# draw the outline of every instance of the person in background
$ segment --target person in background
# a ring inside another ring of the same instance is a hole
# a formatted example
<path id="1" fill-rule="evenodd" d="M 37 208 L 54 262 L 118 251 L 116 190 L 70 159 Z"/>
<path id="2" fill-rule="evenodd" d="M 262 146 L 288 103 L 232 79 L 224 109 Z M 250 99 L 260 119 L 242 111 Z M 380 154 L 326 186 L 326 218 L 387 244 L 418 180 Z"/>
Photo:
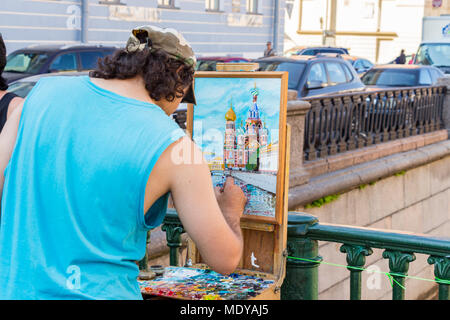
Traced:
<path id="1" fill-rule="evenodd" d="M 197 247 L 204 262 L 217 272 L 227 274 L 234 271 L 242 257 L 243 245 L 240 222 L 247 200 L 241 188 L 229 177 L 222 188 L 213 188 L 210 170 L 201 150 L 170 117 L 182 102 L 196 104 L 193 83 L 196 60 L 193 50 L 180 33 L 173 29 L 165 29 L 154 26 L 143 26 L 132 30 L 125 47 L 99 61 L 98 68 L 88 76 L 54 76 L 39 80 L 27 97 L 22 107 L 14 110 L 0 136 L 0 173 L 0 198 L 2 206 L 0 225 L 0 300 L 39 299 L 43 300 L 58 299 L 124 299 L 143 300 L 138 282 L 139 269 L 135 262 L 145 257 L 147 231 L 159 226 L 165 217 L 170 193 L 184 228 Z"/>
<path id="2" fill-rule="evenodd" d="M 409 64 L 414 64 L 415 54 L 416 53 L 412 53 L 411 58 L 408 63 Z"/>
<path id="3" fill-rule="evenodd" d="M 264 57 L 276 56 L 275 55 L 275 51 L 272 47 L 272 44 L 269 40 L 266 44 L 266 50 L 264 52 Z"/>
<path id="4" fill-rule="evenodd" d="M 402 49 L 400 55 L 395 59 L 395 63 L 398 64 L 405 64 L 406 62 L 406 58 L 405 51 L 406 50 Z"/>
<path id="5" fill-rule="evenodd" d="M 6 65 L 6 47 L 1 34 L 0 35 L 0 132 L 1 132 L 8 118 L 11 114 L 14 109 L 24 100 L 13 93 L 7 92 L 8 86 L 7 81 L 2 76 L 3 71 Z"/>

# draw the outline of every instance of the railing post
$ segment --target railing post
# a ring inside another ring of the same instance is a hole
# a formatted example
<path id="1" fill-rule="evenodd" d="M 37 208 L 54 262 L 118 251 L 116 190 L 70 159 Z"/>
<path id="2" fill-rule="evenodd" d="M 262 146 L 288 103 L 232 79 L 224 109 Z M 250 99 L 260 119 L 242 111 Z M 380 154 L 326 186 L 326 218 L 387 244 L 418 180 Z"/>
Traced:
<path id="1" fill-rule="evenodd" d="M 390 273 L 394 281 L 392 281 L 393 293 L 393 300 L 405 300 L 405 277 L 407 274 L 409 267 L 409 263 L 416 259 L 414 253 L 397 251 L 387 249 L 382 254 L 383 258 L 389 259 L 389 265 Z"/>
<path id="2" fill-rule="evenodd" d="M 350 272 L 350 300 L 361 300 L 361 273 L 366 261 L 365 257 L 372 254 L 373 252 L 371 248 L 355 245 L 344 244 L 340 247 L 340 251 L 347 254 L 346 259 L 348 266 L 347 268 Z"/>
<path id="3" fill-rule="evenodd" d="M 179 260 L 180 248 L 182 245 L 181 236 L 185 231 L 177 215 L 176 210 L 172 209 L 168 209 L 162 225 L 161 229 L 166 232 L 167 244 L 169 248 L 169 257 L 171 266 L 179 266 Z"/>
<path id="4" fill-rule="evenodd" d="M 438 282 L 439 284 L 439 300 L 450 300 L 450 256 L 445 257 L 431 256 L 428 259 L 428 263 L 435 265 L 434 269 L 434 273 L 437 281 L 446 281 L 447 283 Z"/>
<path id="5" fill-rule="evenodd" d="M 449 135 L 449 139 L 450 137 L 450 78 L 448 77 L 444 77 L 438 79 L 437 85 L 446 87 L 446 89 L 442 94 L 443 96 L 441 102 L 442 100 L 442 105 L 441 114 L 444 127 L 447 131 Z"/>
<path id="6" fill-rule="evenodd" d="M 319 264 L 322 259 L 318 254 L 318 240 L 312 240 L 307 237 L 308 227 L 317 223 L 318 221 L 316 217 L 301 213 L 290 213 L 288 219 L 288 225 L 287 246 L 288 254 L 286 266 L 286 275 L 281 290 L 281 300 L 318 300 L 318 268 Z"/>
<path id="7" fill-rule="evenodd" d="M 146 248 L 144 257 L 138 262 L 139 268 L 140 271 L 144 272 L 148 272 L 148 247 L 150 243 L 150 239 L 151 231 L 149 231 L 147 232 L 146 243 Z"/>

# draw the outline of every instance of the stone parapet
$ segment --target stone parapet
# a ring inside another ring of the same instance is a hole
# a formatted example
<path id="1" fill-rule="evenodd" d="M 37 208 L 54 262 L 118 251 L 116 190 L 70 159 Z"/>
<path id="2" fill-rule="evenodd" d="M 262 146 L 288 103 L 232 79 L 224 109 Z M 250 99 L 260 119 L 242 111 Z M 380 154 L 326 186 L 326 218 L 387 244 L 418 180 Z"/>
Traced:
<path id="1" fill-rule="evenodd" d="M 290 173 L 289 186 L 293 187 L 307 183 L 309 174 L 304 168 L 303 160 L 304 140 L 305 117 L 311 106 L 308 102 L 300 100 L 292 100 L 287 102 L 287 123 L 291 126 L 290 157 L 290 165 L 289 163 Z"/>
<path id="2" fill-rule="evenodd" d="M 446 86 L 447 90 L 444 102 L 443 117 L 444 126 L 446 129 L 450 138 L 450 76 L 446 76 L 446 77 L 438 79 L 438 81 L 437 85 L 442 86 Z"/>
<path id="3" fill-rule="evenodd" d="M 395 174 L 433 162 L 450 155 L 450 140 L 447 140 L 421 147 L 410 151 L 395 154 L 382 158 L 352 166 L 344 169 L 331 172 L 318 176 L 310 178 L 308 183 L 294 187 L 289 189 L 289 210 L 295 210 L 299 207 L 326 196 L 345 192 L 363 185 L 368 184 Z"/>
<path id="4" fill-rule="evenodd" d="M 320 159 L 304 162 L 303 165 L 304 170 L 308 173 L 310 178 L 327 173 L 339 170 L 366 162 L 372 161 L 381 158 L 398 153 L 405 152 L 448 139 L 448 134 L 446 129 L 432 132 L 391 141 L 354 150 Z"/>

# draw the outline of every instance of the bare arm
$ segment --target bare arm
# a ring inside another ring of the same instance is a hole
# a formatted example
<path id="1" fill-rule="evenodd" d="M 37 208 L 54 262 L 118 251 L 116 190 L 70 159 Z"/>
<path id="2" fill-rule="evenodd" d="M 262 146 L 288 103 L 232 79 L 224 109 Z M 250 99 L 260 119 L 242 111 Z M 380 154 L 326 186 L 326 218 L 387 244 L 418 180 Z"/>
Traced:
<path id="1" fill-rule="evenodd" d="M 22 107 L 24 100 L 24 99 L 19 97 L 15 97 L 14 100 L 13 98 L 9 104 L 7 112 L 7 119 L 9 119 L 14 111 L 15 110 Z"/>
<path id="2" fill-rule="evenodd" d="M 228 179 L 223 190 L 213 189 L 209 167 L 201 155 L 199 148 L 188 138 L 184 138 L 168 148 L 159 159 L 150 177 L 147 190 L 161 189 L 159 193 L 163 194 L 164 190 L 170 190 L 180 219 L 185 229 L 196 245 L 204 261 L 215 271 L 225 274 L 233 272 L 241 259 L 243 246 L 240 225 L 240 220 L 246 201 L 245 197 L 241 189 L 233 183 L 232 179 Z M 191 150 L 188 157 L 182 157 L 182 153 Z M 153 202 L 157 198 L 155 194 Z"/>
<path id="3" fill-rule="evenodd" d="M 1 200 L 4 183 L 4 171 L 9 161 L 13 151 L 16 140 L 19 123 L 22 110 L 23 103 L 14 108 L 14 109 L 8 117 L 8 119 L 0 135 L 0 202 Z"/>

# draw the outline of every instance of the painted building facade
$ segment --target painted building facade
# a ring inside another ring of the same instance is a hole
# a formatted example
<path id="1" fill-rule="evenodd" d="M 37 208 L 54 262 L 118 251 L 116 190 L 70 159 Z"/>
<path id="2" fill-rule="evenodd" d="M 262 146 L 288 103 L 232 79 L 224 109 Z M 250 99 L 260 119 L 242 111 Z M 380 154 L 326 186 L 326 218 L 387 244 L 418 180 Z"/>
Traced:
<path id="1" fill-rule="evenodd" d="M 34 44 L 68 44 L 87 43 L 120 46 L 124 45 L 131 29 L 137 26 L 148 24 L 174 28 L 180 31 L 193 47 L 198 56 L 220 56 L 229 55 L 256 58 L 262 56 L 267 41 L 271 41 L 278 52 L 283 52 L 284 16 L 284 0 L 0 0 L 0 29 L 6 44 L 8 52 Z"/>
<path id="2" fill-rule="evenodd" d="M 257 101 L 259 93 L 255 83 L 255 87 L 251 92 L 253 99 L 252 103 L 248 109 L 247 116 L 244 124 L 243 120 L 240 125 L 236 126 L 236 116 L 231 103 L 229 109 L 225 115 L 226 125 L 224 137 L 224 142 L 223 161 L 225 169 L 231 169 L 255 171 L 276 171 L 276 167 L 273 166 L 272 155 L 278 156 L 278 153 L 272 152 L 270 137 L 269 132 L 261 118 L 260 112 Z"/>

